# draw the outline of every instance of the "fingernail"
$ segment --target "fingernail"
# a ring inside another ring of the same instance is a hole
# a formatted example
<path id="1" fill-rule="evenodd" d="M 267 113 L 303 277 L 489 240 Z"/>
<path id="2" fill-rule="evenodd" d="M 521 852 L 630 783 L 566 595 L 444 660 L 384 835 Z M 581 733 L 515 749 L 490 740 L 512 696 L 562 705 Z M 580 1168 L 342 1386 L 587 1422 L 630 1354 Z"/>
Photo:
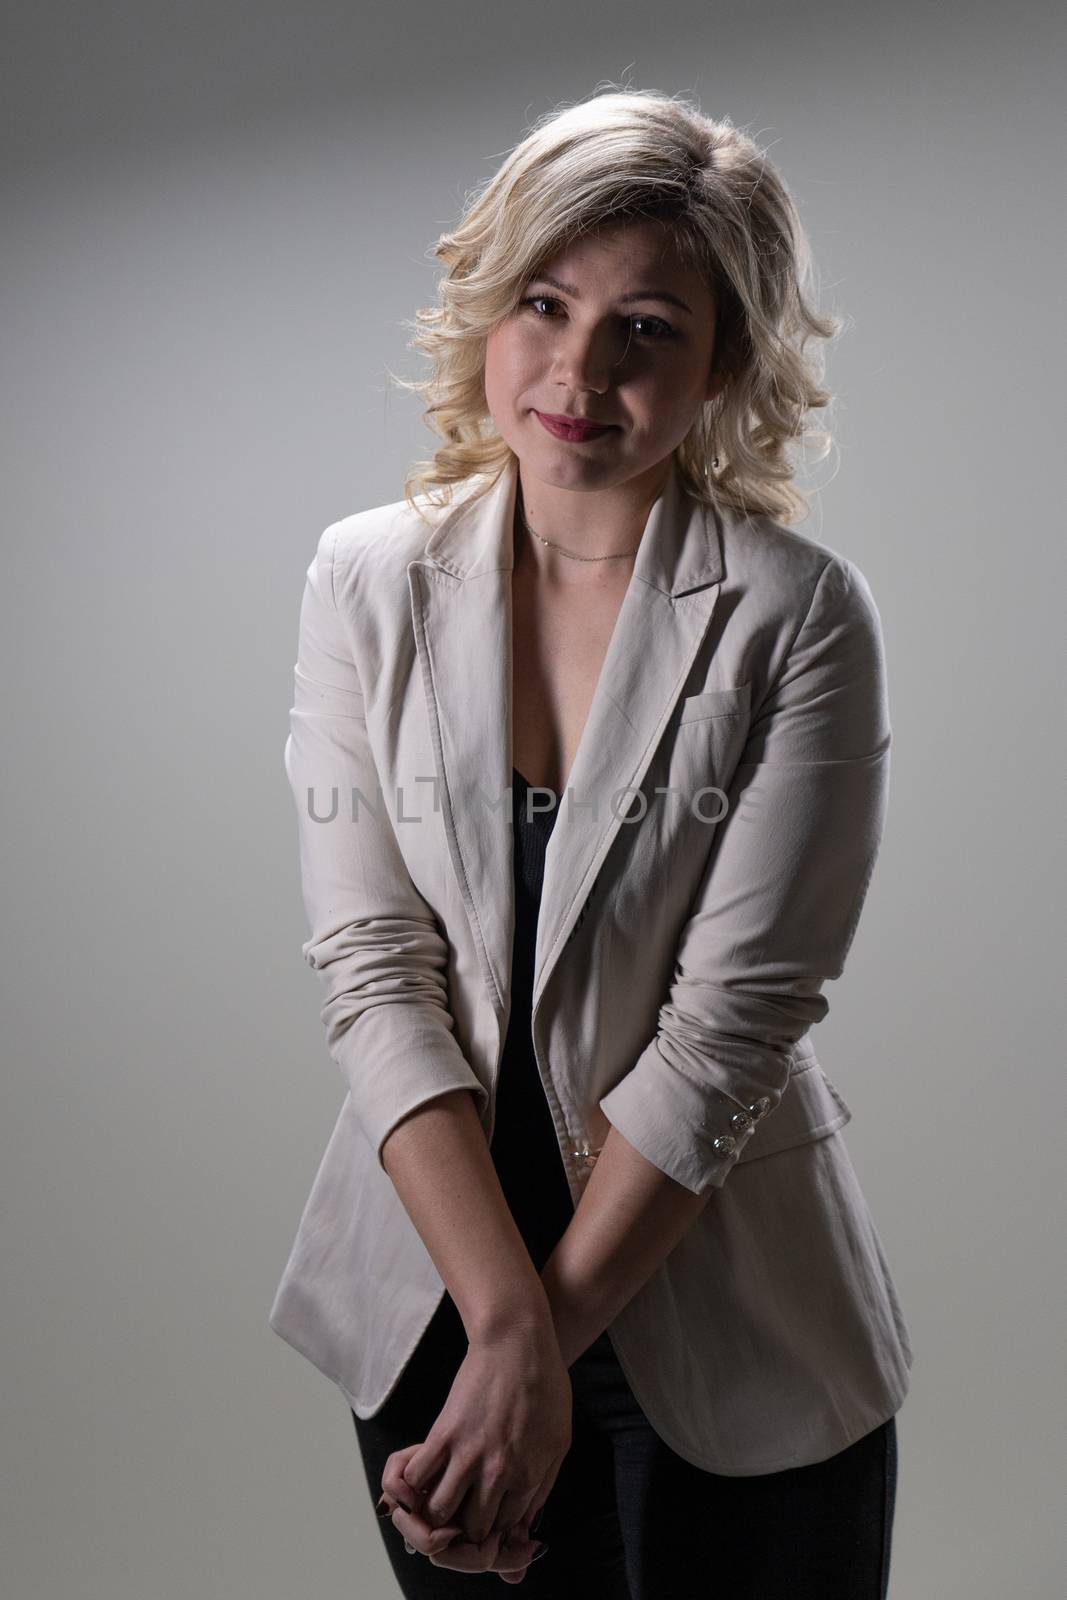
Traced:
<path id="1" fill-rule="evenodd" d="M 376 1504 L 376 1513 L 379 1518 L 390 1518 L 392 1513 L 387 1501 L 384 1492 Z"/>
<path id="2" fill-rule="evenodd" d="M 542 1521 L 544 1513 L 544 1505 L 536 1513 L 530 1524 L 530 1532 L 533 1533 L 537 1531 Z"/>
<path id="3" fill-rule="evenodd" d="M 537 1559 L 547 1552 L 548 1546 L 547 1542 L 541 1542 L 531 1558 L 531 1561 Z"/>

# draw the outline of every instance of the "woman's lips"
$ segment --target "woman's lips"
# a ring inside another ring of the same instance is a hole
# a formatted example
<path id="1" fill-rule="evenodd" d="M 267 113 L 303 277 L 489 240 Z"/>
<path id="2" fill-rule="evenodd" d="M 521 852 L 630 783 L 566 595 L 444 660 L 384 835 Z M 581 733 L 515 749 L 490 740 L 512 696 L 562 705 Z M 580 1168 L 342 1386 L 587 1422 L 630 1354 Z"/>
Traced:
<path id="1" fill-rule="evenodd" d="M 570 423 L 542 414 L 535 409 L 534 413 L 544 428 L 554 436 L 569 442 L 582 442 L 595 438 L 612 431 L 612 425 L 598 425 L 583 423 Z"/>

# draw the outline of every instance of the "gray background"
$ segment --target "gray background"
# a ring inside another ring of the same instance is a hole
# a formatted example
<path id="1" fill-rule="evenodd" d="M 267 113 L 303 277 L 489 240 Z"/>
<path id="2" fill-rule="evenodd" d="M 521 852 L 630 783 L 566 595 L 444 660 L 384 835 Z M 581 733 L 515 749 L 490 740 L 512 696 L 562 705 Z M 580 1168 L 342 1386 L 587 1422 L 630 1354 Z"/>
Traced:
<path id="1" fill-rule="evenodd" d="M 433 297 L 429 244 L 537 114 L 611 79 L 691 95 L 767 143 L 803 209 L 820 269 L 823 305 L 853 319 L 829 366 L 840 442 L 805 530 L 853 558 L 868 575 L 882 612 L 890 663 L 895 775 L 889 829 L 847 973 L 817 1040 L 821 1059 L 854 1108 L 848 1141 L 895 1271 L 917 1352 L 903 1412 L 893 1600 L 1052 1596 L 1062 1580 L 1063 1277 L 1062 724 L 1053 714 L 1063 619 L 1062 365 L 1064 40 L 1052 6 L 739 4 L 401 7 L 140 3 L 9 11 L 3 96 L 5 718 L 2 1435 L 3 1588 L 18 1600 L 261 1600 L 393 1593 L 347 1411 L 340 1394 L 269 1331 L 265 1314 L 344 1090 L 320 1038 L 317 979 L 305 968 L 294 815 L 282 764 L 303 572 L 327 521 L 401 496 L 404 466 L 431 445 L 412 398 L 390 389 L 385 370 L 422 374 L 400 322 Z"/>

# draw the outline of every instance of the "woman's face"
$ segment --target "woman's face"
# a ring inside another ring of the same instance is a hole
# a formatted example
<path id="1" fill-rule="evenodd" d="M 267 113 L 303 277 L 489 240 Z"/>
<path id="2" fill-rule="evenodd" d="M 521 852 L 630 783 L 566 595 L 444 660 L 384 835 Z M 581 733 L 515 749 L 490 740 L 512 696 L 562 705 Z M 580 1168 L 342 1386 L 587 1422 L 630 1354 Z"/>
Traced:
<path id="1" fill-rule="evenodd" d="M 643 476 L 646 481 L 684 438 L 713 387 L 715 297 L 703 276 L 682 264 L 668 229 L 657 222 L 615 224 L 572 244 L 542 265 L 545 274 L 528 279 L 516 309 L 488 335 L 485 364 L 485 391 L 491 418 L 527 473 L 555 487 L 583 491 L 613 488 Z M 589 419 L 609 425 L 608 430 L 585 439 L 561 438 L 545 428 L 538 414 Z"/>

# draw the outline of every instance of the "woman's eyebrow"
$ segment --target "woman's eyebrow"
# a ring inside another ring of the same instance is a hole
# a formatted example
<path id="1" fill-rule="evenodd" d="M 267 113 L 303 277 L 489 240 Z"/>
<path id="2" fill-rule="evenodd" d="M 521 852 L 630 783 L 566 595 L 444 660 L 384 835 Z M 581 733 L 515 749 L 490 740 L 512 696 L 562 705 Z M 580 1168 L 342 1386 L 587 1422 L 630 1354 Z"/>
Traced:
<path id="1" fill-rule="evenodd" d="M 657 289 L 642 289 L 620 297 L 623 303 L 641 299 L 657 300 L 674 306 L 692 316 L 692 310 L 683 300 L 669 291 Z M 547 274 L 540 274 L 530 282 L 548 284 L 577 300 L 582 297 L 576 287 Z"/>

